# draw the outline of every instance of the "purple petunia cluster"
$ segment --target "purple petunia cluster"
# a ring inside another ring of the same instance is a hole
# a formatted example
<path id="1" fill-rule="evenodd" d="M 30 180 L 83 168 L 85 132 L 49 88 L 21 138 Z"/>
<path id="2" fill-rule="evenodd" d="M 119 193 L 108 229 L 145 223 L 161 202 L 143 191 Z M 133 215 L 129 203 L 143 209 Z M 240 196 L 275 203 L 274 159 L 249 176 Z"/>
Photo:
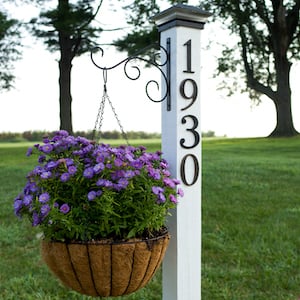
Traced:
<path id="1" fill-rule="evenodd" d="M 160 151 L 153 153 L 146 152 L 146 148 L 142 146 L 138 147 L 126 146 L 112 147 L 106 144 L 99 144 L 82 137 L 75 137 L 62 130 L 57 132 L 53 138 L 44 138 L 42 145 L 37 144 L 27 150 L 27 156 L 38 153 L 38 164 L 27 176 L 27 181 L 22 193 L 17 196 L 14 201 L 14 211 L 17 216 L 29 215 L 33 226 L 41 225 L 54 226 L 73 214 L 75 219 L 76 215 L 91 214 L 91 207 L 95 210 L 101 206 L 101 199 L 114 199 L 120 195 L 124 195 L 130 191 L 137 197 L 153 202 L 153 206 L 160 206 L 171 209 L 177 202 L 178 196 L 183 196 L 183 192 L 178 186 L 180 182 L 172 177 L 168 169 L 168 163 L 163 159 Z"/>

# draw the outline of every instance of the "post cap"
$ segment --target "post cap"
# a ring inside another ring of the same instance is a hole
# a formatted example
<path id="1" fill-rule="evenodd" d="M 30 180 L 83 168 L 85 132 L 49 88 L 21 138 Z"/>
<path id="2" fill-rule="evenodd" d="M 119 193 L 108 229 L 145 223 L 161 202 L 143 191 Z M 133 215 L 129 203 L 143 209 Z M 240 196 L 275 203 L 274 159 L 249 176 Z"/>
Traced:
<path id="1" fill-rule="evenodd" d="M 157 26 L 161 26 L 167 23 L 169 23 L 175 20 L 188 21 L 186 22 L 200 23 L 204 24 L 209 16 L 213 15 L 212 14 L 200 8 L 193 6 L 181 4 L 177 4 L 177 5 L 171 7 L 159 13 L 152 18 L 156 24 Z"/>

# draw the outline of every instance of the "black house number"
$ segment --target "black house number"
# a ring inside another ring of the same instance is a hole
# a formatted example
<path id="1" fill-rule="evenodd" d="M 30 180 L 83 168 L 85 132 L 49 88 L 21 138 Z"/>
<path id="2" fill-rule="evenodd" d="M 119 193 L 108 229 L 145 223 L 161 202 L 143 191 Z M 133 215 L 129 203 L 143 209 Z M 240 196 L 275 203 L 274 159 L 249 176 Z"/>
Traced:
<path id="1" fill-rule="evenodd" d="M 185 185 L 190 186 L 196 183 L 199 176 L 199 162 L 197 158 L 194 154 L 189 153 L 184 156 L 181 161 L 180 168 L 180 173 L 182 181 Z M 200 135 L 197 130 L 199 123 L 197 117 L 191 114 L 188 114 L 183 116 L 181 120 L 181 124 L 193 123 L 185 130 L 192 135 L 193 141 L 191 144 L 187 144 L 185 137 L 181 138 L 179 142 L 181 147 L 185 149 L 193 149 L 199 144 L 200 140 Z M 180 111 L 186 111 L 193 106 L 197 99 L 198 95 L 198 88 L 197 84 L 194 80 L 190 78 L 185 78 L 180 84 L 179 89 L 181 97 L 185 100 L 191 101 Z M 182 72 L 191 74 L 195 72 L 192 70 L 192 43 L 191 39 L 182 45 L 186 47 L 186 69 Z M 186 170 L 186 165 L 188 158 L 192 163 L 194 168 L 192 178 L 187 179 Z M 192 87 L 190 94 L 187 94 L 187 85 Z"/>

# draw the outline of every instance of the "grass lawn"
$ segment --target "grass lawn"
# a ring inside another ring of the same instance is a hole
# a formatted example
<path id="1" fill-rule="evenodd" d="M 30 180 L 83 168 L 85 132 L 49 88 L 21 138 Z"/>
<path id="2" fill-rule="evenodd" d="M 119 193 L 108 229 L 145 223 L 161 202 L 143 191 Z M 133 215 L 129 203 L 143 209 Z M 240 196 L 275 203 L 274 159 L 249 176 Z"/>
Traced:
<path id="1" fill-rule="evenodd" d="M 230 300 L 251 299 L 259 300 L 266 299 L 278 300 L 297 299 L 300 295 L 300 165 L 300 138 L 291 138 L 289 139 L 251 139 L 229 140 L 212 140 L 203 144 L 203 198 L 202 202 L 203 222 L 202 239 L 203 243 L 202 262 L 202 291 L 203 299 L 226 299 Z"/>
<path id="2" fill-rule="evenodd" d="M 300 138 L 288 139 L 218 139 L 204 140 L 203 144 L 202 231 L 202 300 L 216 300 L 220 299 L 235 300 L 253 299 L 258 300 L 297 299 L 300 295 L 300 236 L 299 232 L 300 214 Z M 20 221 L 13 216 L 12 201 L 24 186 L 26 173 L 33 167 L 35 158 L 25 156 L 28 144 L 0 144 L 0 300 L 67 299 L 96 299 L 82 296 L 63 287 L 50 273 L 41 260 L 39 253 L 39 241 L 36 237 L 38 230 L 34 229 L 25 221 Z M 138 300 L 161 300 L 161 276 L 160 271 L 147 287 L 132 295 L 115 299 Z M 160 148 L 158 140 L 145 144 L 151 152 Z"/>

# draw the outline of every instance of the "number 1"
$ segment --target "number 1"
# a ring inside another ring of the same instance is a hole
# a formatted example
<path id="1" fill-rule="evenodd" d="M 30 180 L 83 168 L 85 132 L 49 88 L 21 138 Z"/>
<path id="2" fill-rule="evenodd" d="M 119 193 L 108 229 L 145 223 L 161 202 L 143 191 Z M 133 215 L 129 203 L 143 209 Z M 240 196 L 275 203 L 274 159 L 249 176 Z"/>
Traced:
<path id="1" fill-rule="evenodd" d="M 182 72 L 189 73 L 193 73 L 195 72 L 191 70 L 191 39 L 189 40 L 183 45 L 187 47 L 187 70 L 185 70 Z"/>

